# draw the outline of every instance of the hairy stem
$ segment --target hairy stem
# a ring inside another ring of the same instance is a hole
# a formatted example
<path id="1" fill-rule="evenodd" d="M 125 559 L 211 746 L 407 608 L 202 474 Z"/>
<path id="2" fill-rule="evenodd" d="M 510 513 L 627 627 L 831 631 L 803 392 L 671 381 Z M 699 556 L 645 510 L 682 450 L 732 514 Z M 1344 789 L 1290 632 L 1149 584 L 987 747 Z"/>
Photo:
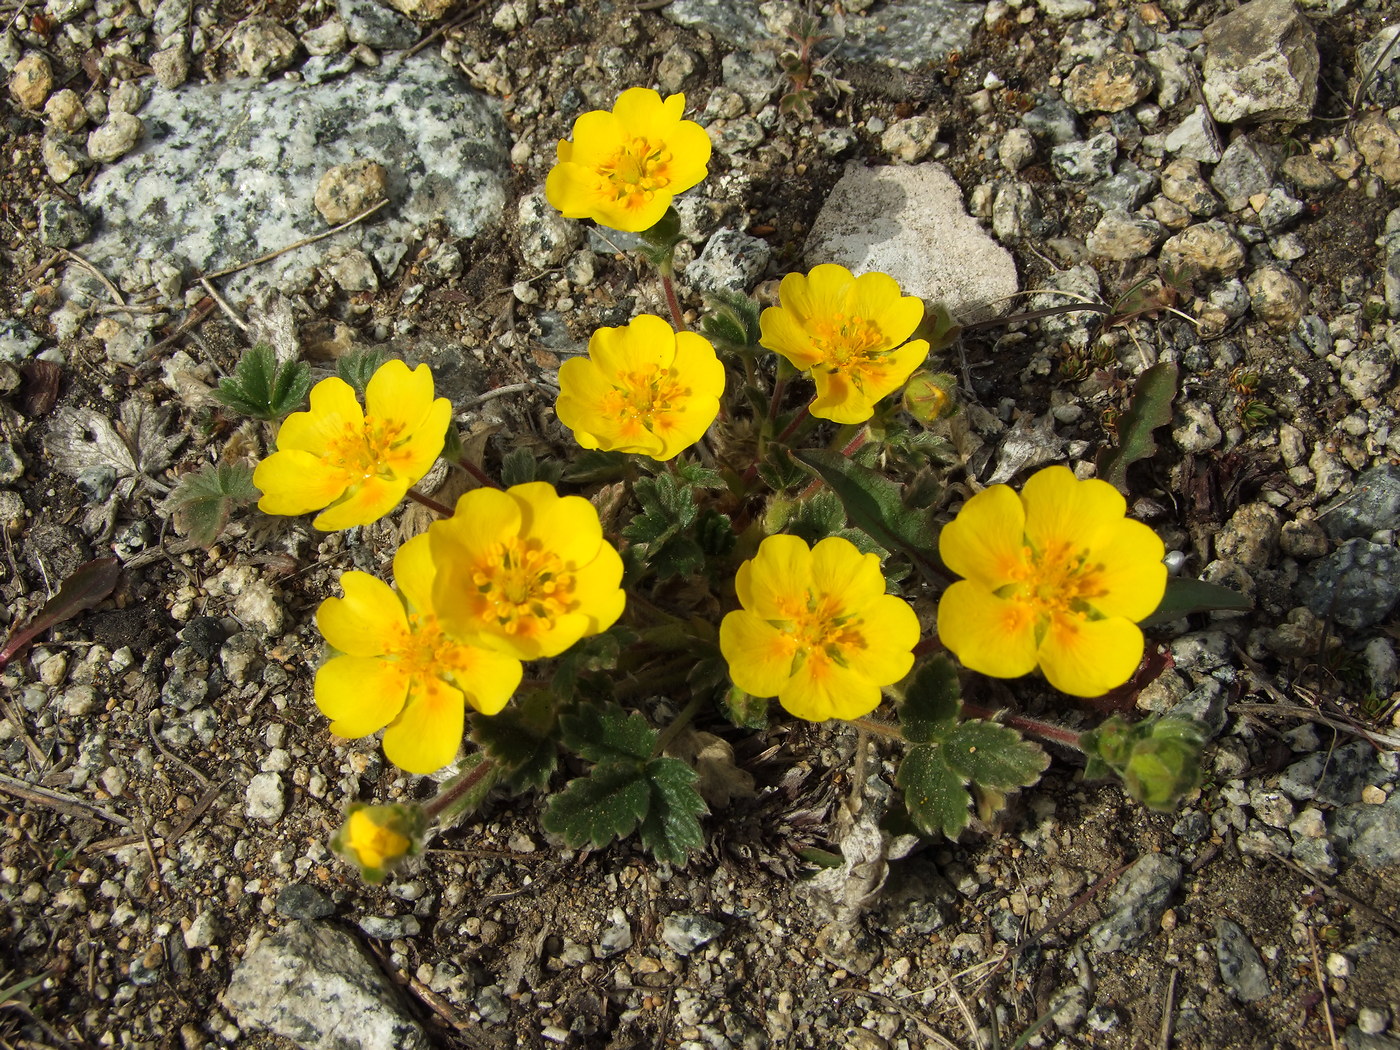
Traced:
<path id="1" fill-rule="evenodd" d="M 495 763 L 484 755 L 477 766 L 452 784 L 424 806 L 424 812 L 430 820 L 434 820 L 443 812 L 467 794 L 495 769 Z"/>
<path id="2" fill-rule="evenodd" d="M 414 488 L 410 488 L 406 493 L 409 498 L 443 517 L 452 517 L 453 510 L 444 504 L 425 495 Z"/>

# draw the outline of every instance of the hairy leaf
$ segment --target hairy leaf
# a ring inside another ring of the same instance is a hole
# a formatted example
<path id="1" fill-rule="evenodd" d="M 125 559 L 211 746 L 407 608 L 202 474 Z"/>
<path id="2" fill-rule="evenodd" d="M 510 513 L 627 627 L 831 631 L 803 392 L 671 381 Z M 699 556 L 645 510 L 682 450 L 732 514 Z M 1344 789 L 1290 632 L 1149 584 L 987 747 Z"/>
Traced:
<path id="1" fill-rule="evenodd" d="M 462 762 L 462 772 L 442 785 L 440 790 L 443 794 L 468 777 L 476 774 L 483 762 L 490 764 L 471 788 L 438 813 L 437 820 L 440 827 L 449 827 L 477 811 L 497 784 L 501 781 L 503 773 L 499 765 L 493 762 L 481 751 L 465 757 Z"/>
<path id="2" fill-rule="evenodd" d="M 169 497 L 176 529 L 200 546 L 210 547 L 225 527 L 234 508 L 256 500 L 259 494 L 252 481 L 254 467 L 243 461 L 232 463 L 205 464 L 198 470 L 185 475 Z"/>
<path id="3" fill-rule="evenodd" d="M 536 690 L 521 697 L 496 714 L 488 717 L 475 712 L 469 716 L 470 736 L 501 769 L 502 778 L 513 790 L 520 791 L 530 787 L 544 788 L 557 763 L 557 746 L 555 734 L 556 700 L 547 690 Z"/>
<path id="4" fill-rule="evenodd" d="M 700 321 L 700 331 L 719 347 L 727 349 L 739 349 L 757 347 L 761 333 L 759 324 L 760 306 L 755 300 L 741 292 L 720 291 L 704 296 L 709 311 Z"/>
<path id="5" fill-rule="evenodd" d="M 542 822 L 546 830 L 562 836 L 570 847 L 579 848 L 585 844 L 600 847 L 631 833 L 648 813 L 651 802 L 651 786 L 642 766 L 635 762 L 599 764 L 588 775 L 574 779 L 563 792 L 550 798 Z"/>
<path id="6" fill-rule="evenodd" d="M 295 361 L 279 364 L 271 347 L 265 343 L 259 343 L 243 354 L 232 376 L 221 381 L 214 395 L 220 401 L 234 410 L 257 419 L 270 421 L 279 419 L 299 407 L 306 399 L 312 384 L 309 368 L 303 362 Z"/>
<path id="7" fill-rule="evenodd" d="M 1178 379 L 1178 368 L 1170 362 L 1160 362 L 1143 372 L 1137 382 L 1128 408 L 1118 424 L 1119 444 L 1115 449 L 1105 449 L 1098 458 L 1098 477 L 1112 484 L 1121 491 L 1127 492 L 1127 469 L 1132 463 L 1152 457 L 1158 449 L 1152 435 L 1155 429 L 1170 422 L 1172 417 L 1172 404 L 1176 394 Z"/>
<path id="8" fill-rule="evenodd" d="M 896 783 L 904 792 L 906 809 L 916 826 L 929 835 L 942 834 L 954 840 L 968 823 L 971 798 L 962 776 L 950 768 L 940 745 L 930 743 L 916 746 L 907 753 L 897 773 Z"/>
<path id="9" fill-rule="evenodd" d="M 873 470 L 858 465 L 839 453 L 826 450 L 793 451 L 793 456 L 825 481 L 840 499 L 853 524 L 867 534 L 879 545 L 890 551 L 901 551 L 928 564 L 935 559 L 936 539 L 928 514 L 908 509 L 903 503 L 899 485 Z"/>
<path id="10" fill-rule="evenodd" d="M 1141 626 L 1151 626 L 1170 622 L 1193 613 L 1211 611 L 1249 611 L 1252 607 L 1247 598 L 1237 592 L 1222 586 L 1195 579 L 1169 577 L 1162 601 L 1154 612 L 1141 622 Z"/>
<path id="11" fill-rule="evenodd" d="M 960 723 L 943 738 L 945 759 L 950 766 L 979 785 L 1002 791 L 1027 786 L 1036 782 L 1049 763 L 1049 757 L 1044 750 L 1032 742 L 1022 739 L 1019 733 L 1009 727 L 981 719 L 971 719 Z"/>
<path id="12" fill-rule="evenodd" d="M 385 364 L 390 356 L 380 347 L 366 347 L 352 350 L 336 360 L 337 375 L 353 387 L 358 395 L 363 398 L 369 381 L 378 369 Z"/>
<path id="13" fill-rule="evenodd" d="M 586 759 L 598 763 L 631 759 L 641 761 L 649 759 L 656 745 L 657 734 L 639 713 L 629 714 L 616 705 L 582 705 L 561 719 L 564 744 Z"/>
<path id="14" fill-rule="evenodd" d="M 646 763 L 645 771 L 650 790 L 650 805 L 640 825 L 639 834 L 643 845 L 659 861 L 675 864 L 683 863 L 688 853 L 703 846 L 704 838 L 698 819 L 708 809 L 694 785 L 698 777 L 695 771 L 679 759 L 661 757 Z"/>
<path id="15" fill-rule="evenodd" d="M 916 671 L 898 707 L 901 729 L 906 740 L 919 744 L 928 743 L 943 736 L 951 729 L 961 709 L 960 688 L 956 670 L 948 657 L 940 655 L 931 660 Z"/>
<path id="16" fill-rule="evenodd" d="M 58 592 L 48 600 L 36 616 L 23 628 L 12 631 L 0 652 L 0 668 L 4 667 L 21 649 L 46 630 L 96 606 L 112 592 L 120 576 L 121 566 L 116 557 L 106 557 L 90 561 L 82 565 L 63 581 Z"/>

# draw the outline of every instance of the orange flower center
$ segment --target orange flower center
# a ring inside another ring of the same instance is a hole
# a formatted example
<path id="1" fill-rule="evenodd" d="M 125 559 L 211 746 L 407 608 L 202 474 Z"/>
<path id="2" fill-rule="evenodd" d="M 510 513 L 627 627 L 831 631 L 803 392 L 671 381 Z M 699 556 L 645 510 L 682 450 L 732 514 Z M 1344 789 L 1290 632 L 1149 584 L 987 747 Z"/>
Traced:
<path id="1" fill-rule="evenodd" d="M 787 619 L 775 624 L 783 633 L 794 658 L 794 673 L 805 659 L 815 677 L 820 677 L 822 671 L 832 665 L 845 666 L 848 651 L 865 648 L 865 639 L 860 629 L 861 621 L 848 615 L 843 615 L 840 600 L 832 596 L 818 596 L 808 589 L 802 595 L 779 601 L 779 609 Z"/>
<path id="2" fill-rule="evenodd" d="M 1105 566 L 1089 561 L 1088 549 L 1076 549 L 1072 541 L 1055 541 L 1039 552 L 1029 543 L 1024 544 L 1022 561 L 1009 572 L 1014 581 L 1003 596 L 1021 604 L 1033 614 L 1040 630 L 1053 620 L 1083 620 L 1098 617 L 1092 603 L 1108 593 L 1101 577 Z"/>
<path id="3" fill-rule="evenodd" d="M 406 426 L 402 421 L 380 420 L 367 416 L 361 424 L 345 423 L 340 434 L 329 441 L 323 459 L 328 465 L 343 470 L 357 479 L 366 480 L 375 477 L 393 477 L 395 462 L 403 457 L 396 450 L 406 439 L 401 439 Z"/>
<path id="4" fill-rule="evenodd" d="M 478 591 L 482 618 L 497 625 L 505 634 L 529 636 L 547 631 L 556 618 L 569 611 L 573 604 L 574 575 L 555 553 L 542 549 L 538 540 L 511 539 L 494 544 L 472 574 L 472 582 Z"/>
<path id="5" fill-rule="evenodd" d="M 655 431 L 658 416 L 674 411 L 676 403 L 684 399 L 689 391 L 672 370 L 660 372 L 632 372 L 619 375 L 613 380 L 614 386 L 602 399 L 601 410 L 605 417 L 618 420 L 622 434 L 627 437 L 634 437 L 642 430 Z"/>
<path id="6" fill-rule="evenodd" d="M 674 155 L 664 144 L 638 136 L 626 143 L 610 158 L 598 166 L 598 172 L 608 183 L 606 190 L 611 193 L 614 201 L 628 208 L 639 208 L 650 202 L 657 192 L 664 192 L 671 183 L 670 167 Z"/>
<path id="7" fill-rule="evenodd" d="M 443 631 L 436 616 L 426 612 L 408 612 L 408 629 L 398 629 L 385 645 L 386 655 L 402 666 L 406 673 L 420 681 L 426 681 L 446 675 L 467 672 L 470 668 L 470 649 L 447 636 Z"/>
<path id="8" fill-rule="evenodd" d="M 823 365 L 831 372 L 843 371 L 865 365 L 882 355 L 888 348 L 883 332 L 876 322 L 858 315 L 848 315 L 838 312 L 825 317 L 810 319 L 808 329 L 813 345 L 823 356 Z"/>

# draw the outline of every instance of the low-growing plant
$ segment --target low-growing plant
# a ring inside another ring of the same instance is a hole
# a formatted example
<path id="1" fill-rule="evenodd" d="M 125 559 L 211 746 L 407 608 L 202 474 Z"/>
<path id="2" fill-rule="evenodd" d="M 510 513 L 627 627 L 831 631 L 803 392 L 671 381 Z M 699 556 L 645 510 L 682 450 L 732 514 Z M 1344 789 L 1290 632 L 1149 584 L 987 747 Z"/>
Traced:
<path id="1" fill-rule="evenodd" d="M 698 721 L 761 733 L 775 719 L 846 723 L 905 748 L 896 777 L 909 820 L 925 834 L 954 836 L 1041 776 L 1051 760 L 1041 741 L 1082 752 L 1089 776 L 1114 776 L 1147 807 L 1168 810 L 1198 785 L 1204 733 L 1195 722 L 1167 717 L 1130 724 L 1115 717 L 1086 732 L 978 703 L 977 675 L 1019 680 L 1038 672 L 1055 692 L 1088 699 L 1144 681 L 1154 667 L 1140 623 L 1239 604 L 1238 595 L 1195 581 L 1168 580 L 1162 540 L 1125 514 L 1130 465 L 1154 454 L 1153 431 L 1170 419 L 1177 373 L 1167 364 L 1143 372 L 1093 479 L 1057 464 L 1037 471 L 1018 490 L 1001 484 L 969 492 L 953 514 L 952 446 L 937 428 L 956 408 L 956 382 L 929 361 L 961 331 L 947 311 L 903 293 L 893 277 L 825 264 L 783 277 L 777 305 L 764 309 L 738 293 L 713 298 L 695 333 L 685 328 L 671 276 L 680 227 L 671 198 L 705 178 L 711 149 L 705 131 L 682 117 L 684 99 L 634 87 L 610 110 L 581 115 L 546 183 L 546 197 L 565 215 L 641 234 L 672 316 L 645 314 L 593 334 L 586 353 L 561 367 L 556 414 L 580 447 L 559 461 L 513 449 L 491 478 L 467 461 L 428 367 L 361 357 L 309 390 L 309 410 L 291 412 L 300 381 L 254 347 L 223 399 L 243 412 L 286 416 L 251 479 L 267 514 L 315 514 L 316 529 L 367 526 L 412 497 L 439 518 L 396 550 L 390 578 L 348 570 L 315 615 L 330 652 L 315 676 L 314 700 L 341 738 L 380 734 L 387 759 L 413 775 L 455 770 L 431 802 L 350 806 L 334 846 L 373 881 L 422 848 L 430 832 L 477 809 L 491 791 L 549 791 L 542 824 L 570 847 L 600 847 L 633 834 L 656 859 L 677 864 L 703 845 L 707 803 L 684 740 Z M 480 483 L 447 507 L 416 488 L 440 455 L 466 468 Z M 213 522 L 243 490 L 219 466 L 181 487 Z"/>

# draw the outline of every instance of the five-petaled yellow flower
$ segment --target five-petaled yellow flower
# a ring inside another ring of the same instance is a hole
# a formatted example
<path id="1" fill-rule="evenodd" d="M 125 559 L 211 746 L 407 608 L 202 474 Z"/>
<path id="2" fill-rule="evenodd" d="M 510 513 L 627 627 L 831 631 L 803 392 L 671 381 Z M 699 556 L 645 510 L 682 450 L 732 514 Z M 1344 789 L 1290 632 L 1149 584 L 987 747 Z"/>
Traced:
<path id="1" fill-rule="evenodd" d="M 917 616 L 906 601 L 886 593 L 878 555 L 862 553 L 846 538 L 824 538 L 813 548 L 794 536 L 778 535 L 764 539 L 755 557 L 741 565 L 734 584 L 742 609 L 728 613 L 721 622 L 720 645 L 735 685 L 760 698 L 775 695 L 789 712 L 806 720 L 855 719 L 878 707 L 883 686 L 897 682 L 909 672 L 920 631 Z"/>
<path id="2" fill-rule="evenodd" d="M 906 342 L 922 321 L 924 309 L 920 298 L 902 295 L 895 280 L 882 272 L 856 276 L 842 266 L 827 263 L 816 266 L 806 275 L 791 273 L 784 278 L 779 288 L 780 306 L 767 308 L 760 317 L 761 344 L 788 359 L 798 370 L 811 373 L 818 393 L 809 410 L 813 416 L 844 424 L 862 423 L 872 416 L 875 403 L 903 385 L 928 355 L 930 345 L 922 339 Z"/>
<path id="3" fill-rule="evenodd" d="M 573 122 L 572 141 L 562 139 L 557 146 L 558 162 L 546 177 L 546 199 L 567 218 L 593 218 L 598 224 L 621 231 L 641 232 L 655 225 L 664 216 L 674 196 L 704 180 L 712 148 L 707 132 L 696 123 L 682 119 L 685 97 L 678 93 L 663 100 L 655 90 L 631 87 L 620 95 L 611 112 L 598 110 L 584 113 Z"/>
<path id="4" fill-rule="evenodd" d="M 700 439 L 717 415 L 725 381 L 724 369 L 709 341 L 691 332 L 676 332 L 662 318 L 644 313 L 624 327 L 597 329 L 589 341 L 588 357 L 568 360 L 559 370 L 560 394 L 556 402 L 557 417 L 572 430 L 582 448 L 643 454 L 659 461 L 669 460 Z"/>
<path id="5" fill-rule="evenodd" d="M 437 570 L 432 602 L 445 627 L 453 634 L 522 660 L 556 656 L 584 637 L 606 631 L 622 613 L 626 599 L 620 585 L 624 566 L 618 552 L 604 539 L 598 513 L 589 501 L 577 496 L 560 497 L 549 483 L 533 482 L 504 489 L 476 489 L 461 496 L 452 517 L 430 525 L 431 554 Z"/>
<path id="6" fill-rule="evenodd" d="M 1150 615 L 1160 603 L 1167 585 L 1163 542 L 1144 524 L 1125 518 L 1126 500 L 1104 480 L 1077 480 L 1068 467 L 1054 466 L 1039 471 L 1028 480 L 1019 496 L 1007 486 L 995 485 L 972 497 L 940 535 L 940 552 L 949 569 L 966 578 L 951 585 L 941 599 L 937 617 L 940 639 L 968 668 L 997 677 L 1020 677 L 1039 667 L 1053 686 L 1074 696 L 1097 697 L 1129 680 L 1141 660 L 1145 642 L 1136 622 Z"/>
<path id="7" fill-rule="evenodd" d="M 345 597 L 325 599 L 316 613 L 317 626 L 331 647 L 339 651 L 318 670 L 313 688 L 317 705 L 332 721 L 331 732 L 344 737 L 361 737 L 385 728 L 383 743 L 385 754 L 396 766 L 412 773 L 429 774 L 451 763 L 462 741 L 466 703 L 488 715 L 499 711 L 518 687 L 523 671 L 519 661 L 503 653 L 463 642 L 444 632 L 433 603 L 434 566 L 427 536 L 422 534 L 401 545 L 394 559 L 395 590 L 370 574 L 351 570 L 340 577 Z"/>
<path id="8" fill-rule="evenodd" d="M 312 522 L 316 528 L 332 531 L 368 524 L 391 512 L 410 488 L 426 474 L 442 450 L 453 408 L 446 398 L 435 399 L 432 373 L 425 364 L 411 370 L 402 361 L 392 360 L 380 367 L 367 384 L 363 411 L 351 386 L 340 378 L 328 378 L 315 385 L 310 394 L 310 410 L 289 415 L 277 433 L 277 451 L 256 466 L 253 482 L 263 493 L 258 507 L 269 514 L 297 515 L 325 508 Z"/>

